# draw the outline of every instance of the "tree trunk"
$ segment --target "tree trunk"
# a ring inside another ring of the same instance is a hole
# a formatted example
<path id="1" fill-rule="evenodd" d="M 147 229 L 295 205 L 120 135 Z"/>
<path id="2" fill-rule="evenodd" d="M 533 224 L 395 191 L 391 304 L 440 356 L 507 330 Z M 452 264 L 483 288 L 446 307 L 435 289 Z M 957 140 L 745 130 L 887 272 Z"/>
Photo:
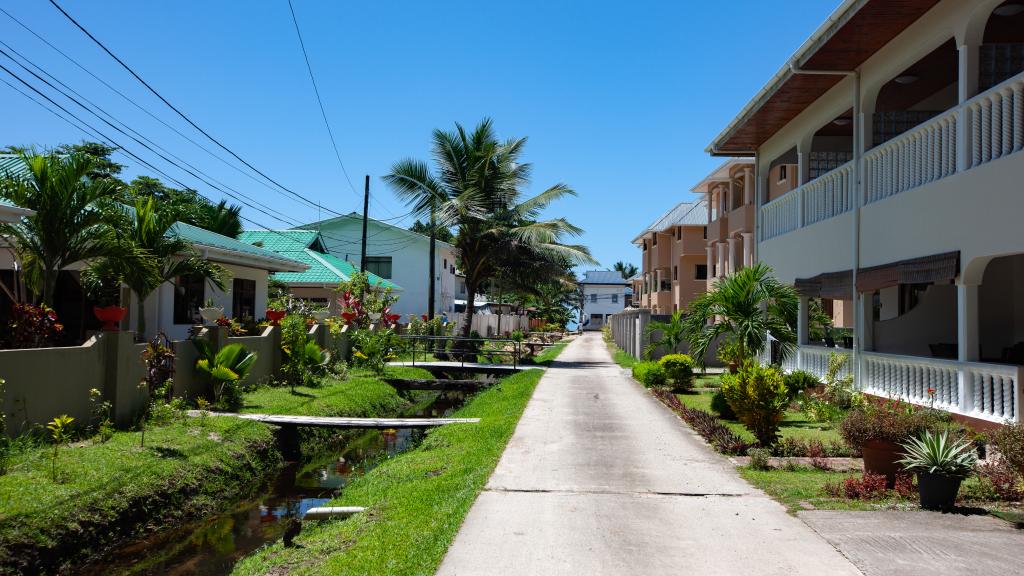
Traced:
<path id="1" fill-rule="evenodd" d="M 51 308 L 53 307 L 59 270 L 49 268 L 43 270 L 43 280 L 42 303 Z"/>
<path id="2" fill-rule="evenodd" d="M 467 285 L 467 297 L 465 313 L 465 323 L 462 329 L 462 337 L 469 337 L 472 327 L 472 322 L 475 311 L 475 303 L 476 287 Z"/>
<path id="3" fill-rule="evenodd" d="M 140 293 L 135 293 L 138 300 L 137 305 L 137 317 L 136 324 L 137 338 L 145 341 L 145 328 L 146 330 L 145 317 L 144 298 Z"/>

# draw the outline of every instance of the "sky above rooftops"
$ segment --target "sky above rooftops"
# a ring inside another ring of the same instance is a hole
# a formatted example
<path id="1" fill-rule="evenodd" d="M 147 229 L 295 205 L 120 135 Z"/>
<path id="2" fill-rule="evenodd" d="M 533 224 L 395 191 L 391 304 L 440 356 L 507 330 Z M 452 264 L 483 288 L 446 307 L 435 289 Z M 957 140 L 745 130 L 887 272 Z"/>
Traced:
<path id="1" fill-rule="evenodd" d="M 838 4 L 838 0 L 741 0 L 727 4 L 680 2 L 608 2 L 427 3 L 417 2 L 344 3 L 293 0 L 328 117 L 353 186 L 342 175 L 320 116 L 285 0 L 256 3 L 149 2 L 64 0 L 66 10 L 197 123 L 268 175 L 322 206 L 343 213 L 361 209 L 363 174 L 371 174 L 371 216 L 408 226 L 407 211 L 378 180 L 396 160 L 409 156 L 428 159 L 430 131 L 491 116 L 501 137 L 529 136 L 525 158 L 534 164 L 533 193 L 559 181 L 571 185 L 581 196 L 555 204 L 548 214 L 567 217 L 588 231 L 582 239 L 606 268 L 619 259 L 640 264 L 639 251 L 629 242 L 647 225 L 677 202 L 693 200 L 688 189 L 722 161 L 704 155 L 703 149 Z M 0 35 L 10 46 L 127 124 L 220 181 L 301 223 L 333 215 L 276 193 L 229 168 L 122 100 L 0 13 Z M 139 85 L 46 2 L 6 4 L 3 8 L 141 105 L 196 140 L 203 139 Z M 5 122 L 0 144 L 52 146 L 89 137 L 0 83 Z M 223 195 L 166 163 L 66 101 L 54 98 L 144 158 L 217 200 Z M 160 175 L 122 155 L 127 175 Z M 271 228 L 290 227 L 251 208 L 245 215 Z M 1 55 L 0 63 L 31 79 Z M 1 78 L 21 86 L 0 70 Z"/>

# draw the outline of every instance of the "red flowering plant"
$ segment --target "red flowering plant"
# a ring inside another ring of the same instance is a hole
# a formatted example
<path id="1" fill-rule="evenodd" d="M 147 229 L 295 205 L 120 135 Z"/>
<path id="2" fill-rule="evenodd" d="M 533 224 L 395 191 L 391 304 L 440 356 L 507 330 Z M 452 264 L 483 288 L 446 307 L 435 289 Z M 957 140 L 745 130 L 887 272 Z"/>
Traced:
<path id="1" fill-rule="evenodd" d="M 11 317 L 8 324 L 7 345 L 11 348 L 38 348 L 53 344 L 63 332 L 63 325 L 58 322 L 57 314 L 54 310 L 43 304 L 37 306 L 29 304 L 13 304 L 11 312 Z"/>
<path id="2" fill-rule="evenodd" d="M 370 285 L 368 276 L 364 273 L 355 273 L 348 282 L 340 283 L 338 290 L 339 294 L 337 301 L 344 324 L 356 328 L 368 328 L 371 324 L 384 328 L 393 328 L 401 317 L 391 312 L 391 306 L 398 298 L 392 294 L 391 288 L 382 289 Z"/>

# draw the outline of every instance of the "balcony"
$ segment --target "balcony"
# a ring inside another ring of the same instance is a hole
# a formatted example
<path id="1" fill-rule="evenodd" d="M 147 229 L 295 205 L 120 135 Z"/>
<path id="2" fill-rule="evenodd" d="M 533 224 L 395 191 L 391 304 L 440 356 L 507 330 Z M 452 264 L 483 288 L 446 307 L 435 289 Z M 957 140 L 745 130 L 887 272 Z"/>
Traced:
<path id="1" fill-rule="evenodd" d="M 1024 149 L 1024 74 L 1019 74 L 1006 81 L 890 140 L 865 153 L 862 158 L 862 177 L 864 184 L 863 205 L 868 205 L 982 165 Z M 853 161 L 843 165 L 763 206 L 759 210 L 761 240 L 767 240 L 848 212 L 854 207 Z"/>
<path id="2" fill-rule="evenodd" d="M 725 241 L 728 237 L 728 218 L 724 215 L 713 221 L 708 225 L 707 240 L 710 242 L 720 242 Z"/>
<path id="3" fill-rule="evenodd" d="M 744 232 L 753 232 L 754 226 L 755 212 L 753 204 L 745 204 L 729 212 L 728 217 L 727 225 L 729 236 Z"/>
<path id="4" fill-rule="evenodd" d="M 1022 366 L 959 361 L 861 351 L 858 356 L 860 367 L 862 392 L 878 396 L 900 399 L 914 404 L 932 406 L 952 413 L 997 423 L 1009 421 L 1019 422 L 1022 408 L 1020 387 Z M 827 369 L 829 354 L 844 351 L 816 346 L 799 346 L 797 351 L 783 362 L 783 371 L 804 370 L 822 377 Z M 849 361 L 842 375 L 851 373 Z"/>

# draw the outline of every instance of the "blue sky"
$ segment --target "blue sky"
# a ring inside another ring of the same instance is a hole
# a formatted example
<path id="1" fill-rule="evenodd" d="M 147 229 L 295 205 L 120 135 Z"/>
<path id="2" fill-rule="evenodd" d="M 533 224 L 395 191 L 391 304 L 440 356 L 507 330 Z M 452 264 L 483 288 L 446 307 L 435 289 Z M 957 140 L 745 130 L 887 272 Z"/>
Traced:
<path id="1" fill-rule="evenodd" d="M 606 268 L 619 259 L 639 264 L 639 253 L 629 242 L 643 227 L 676 202 L 691 199 L 688 189 L 719 163 L 702 150 L 837 5 L 839 0 L 737 0 L 728 3 L 567 1 L 491 2 L 340 2 L 293 0 L 327 112 L 355 192 L 343 178 L 320 116 L 285 0 L 250 2 L 153 1 L 149 2 L 62 0 L 63 7 L 174 104 L 245 159 L 291 189 L 340 213 L 360 209 L 363 174 L 371 174 L 371 217 L 394 218 L 408 212 L 378 180 L 398 158 L 428 158 L 430 130 L 492 117 L 501 137 L 529 136 L 526 159 L 534 164 L 534 192 L 560 181 L 571 185 L 580 196 L 553 205 L 550 216 L 564 215 L 587 231 L 582 239 Z M 318 212 L 254 182 L 181 138 L 89 77 L 1 13 L 0 39 L 128 125 L 221 182 L 301 223 L 316 220 Z M 155 115 L 214 150 L 68 22 L 47 1 L 8 3 L 3 8 Z M 87 137 L 1 83 L 0 101 L 4 109 L 0 144 L 50 146 Z M 162 169 L 168 165 L 56 95 L 58 101 Z M 218 200 L 221 193 L 170 166 L 165 171 Z M 247 208 L 245 215 L 269 228 L 288 226 Z M 122 156 L 129 176 L 152 171 Z M 30 78 L 1 55 L 0 64 Z M 0 78 L 17 83 L 0 70 Z"/>

